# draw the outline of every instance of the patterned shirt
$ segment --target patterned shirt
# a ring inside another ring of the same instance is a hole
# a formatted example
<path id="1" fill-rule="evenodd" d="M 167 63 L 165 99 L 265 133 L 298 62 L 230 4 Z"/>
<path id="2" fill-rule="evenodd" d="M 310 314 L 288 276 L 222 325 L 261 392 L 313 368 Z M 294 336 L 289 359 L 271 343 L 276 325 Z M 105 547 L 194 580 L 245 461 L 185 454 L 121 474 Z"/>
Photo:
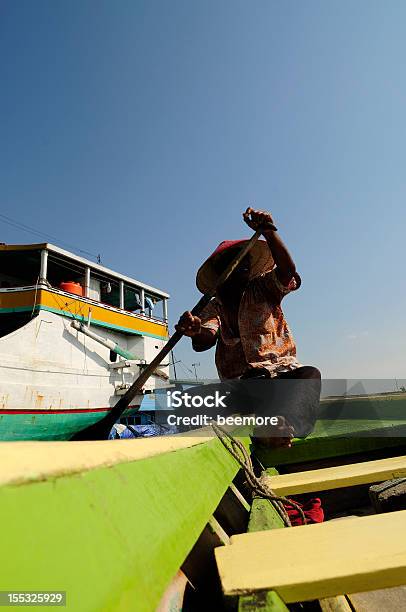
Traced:
<path id="1" fill-rule="evenodd" d="M 238 318 L 233 324 L 231 316 L 218 298 L 214 298 L 204 310 L 201 317 L 203 327 L 213 330 L 217 333 L 216 366 L 221 380 L 239 378 L 250 366 L 265 368 L 274 376 L 279 372 L 293 369 L 300 366 L 296 358 L 296 348 L 293 337 L 282 312 L 281 300 L 290 290 L 281 284 L 274 269 L 251 280 L 243 292 L 238 310 Z"/>

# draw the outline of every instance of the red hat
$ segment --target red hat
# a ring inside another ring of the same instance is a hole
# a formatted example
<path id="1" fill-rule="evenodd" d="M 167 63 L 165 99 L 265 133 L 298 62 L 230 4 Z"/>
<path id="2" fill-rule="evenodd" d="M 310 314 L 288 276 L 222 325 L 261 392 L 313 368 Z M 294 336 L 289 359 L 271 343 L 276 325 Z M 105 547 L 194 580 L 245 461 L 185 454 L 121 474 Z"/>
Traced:
<path id="1" fill-rule="evenodd" d="M 224 253 L 226 251 L 232 248 L 237 247 L 243 248 L 248 241 L 248 239 L 240 240 L 229 240 L 221 242 L 216 249 L 202 265 L 197 272 L 196 281 L 197 288 L 203 293 L 207 293 L 213 289 L 220 275 L 216 269 L 215 265 Z M 268 271 L 272 270 L 275 264 L 271 252 L 267 243 L 263 240 L 258 240 L 254 245 L 249 252 L 250 262 L 250 280 Z"/>

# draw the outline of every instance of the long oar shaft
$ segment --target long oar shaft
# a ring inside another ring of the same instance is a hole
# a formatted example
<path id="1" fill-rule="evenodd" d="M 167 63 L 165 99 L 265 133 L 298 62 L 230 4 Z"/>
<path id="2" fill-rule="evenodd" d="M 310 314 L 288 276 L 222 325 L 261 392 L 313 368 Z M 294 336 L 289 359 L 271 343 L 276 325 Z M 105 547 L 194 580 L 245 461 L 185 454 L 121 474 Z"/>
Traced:
<path id="1" fill-rule="evenodd" d="M 175 331 L 166 344 L 147 367 L 145 367 L 141 373 L 126 392 L 102 420 L 75 435 L 73 439 L 104 439 L 114 424 L 128 407 L 136 395 L 140 393 L 145 383 L 164 359 L 184 335 L 182 332 Z M 213 297 L 220 286 L 225 282 L 258 240 L 261 234 L 261 230 L 257 230 L 241 251 L 236 256 L 233 260 L 220 276 L 216 284 L 211 291 L 203 295 L 191 311 L 192 315 L 199 316 Z"/>
<path id="2" fill-rule="evenodd" d="M 155 370 L 183 336 L 183 333 L 176 331 L 171 337 L 163 348 L 143 371 L 117 403 L 112 410 L 110 414 L 114 413 L 119 414 L 118 418 L 129 405 L 132 400 Z M 215 294 L 218 288 L 225 282 L 242 260 L 259 238 L 262 232 L 257 231 L 241 251 L 220 276 L 216 285 L 211 291 L 205 294 L 201 298 L 191 311 L 192 316 L 199 316 Z"/>

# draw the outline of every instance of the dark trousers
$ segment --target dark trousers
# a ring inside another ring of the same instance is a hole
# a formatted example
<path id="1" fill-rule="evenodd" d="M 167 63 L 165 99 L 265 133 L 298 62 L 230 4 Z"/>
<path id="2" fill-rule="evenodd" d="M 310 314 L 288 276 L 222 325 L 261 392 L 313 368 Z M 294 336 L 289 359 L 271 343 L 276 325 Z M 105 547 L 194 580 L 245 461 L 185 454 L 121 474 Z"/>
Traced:
<path id="1" fill-rule="evenodd" d="M 234 392 L 230 396 L 231 400 L 235 399 L 238 406 L 243 413 L 253 412 L 257 416 L 282 416 L 288 424 L 294 428 L 294 437 L 306 437 L 313 430 L 317 415 L 320 398 L 321 384 L 321 375 L 319 370 L 312 366 L 303 366 L 293 370 L 279 373 L 276 377 L 271 378 L 267 370 L 259 369 L 256 373 L 254 368 L 246 373 L 245 377 L 239 380 Z M 266 427 L 261 432 L 266 436 Z M 228 407 L 232 408 L 232 400 Z"/>
<path id="2" fill-rule="evenodd" d="M 276 377 L 271 378 L 267 370 L 260 368 L 251 368 L 241 379 L 229 380 L 212 384 L 199 386 L 188 390 L 191 396 L 207 397 L 218 392 L 224 399 L 225 407 L 205 408 L 182 408 L 177 412 L 182 415 L 207 414 L 214 418 L 218 415 L 229 416 L 234 414 L 247 415 L 253 414 L 257 417 L 284 417 L 286 423 L 294 428 L 294 437 L 306 437 L 313 430 L 317 415 L 320 397 L 321 385 L 321 374 L 317 368 L 310 366 L 303 366 L 291 371 L 281 373 Z M 259 435 L 268 436 L 267 431 L 264 427 Z"/>

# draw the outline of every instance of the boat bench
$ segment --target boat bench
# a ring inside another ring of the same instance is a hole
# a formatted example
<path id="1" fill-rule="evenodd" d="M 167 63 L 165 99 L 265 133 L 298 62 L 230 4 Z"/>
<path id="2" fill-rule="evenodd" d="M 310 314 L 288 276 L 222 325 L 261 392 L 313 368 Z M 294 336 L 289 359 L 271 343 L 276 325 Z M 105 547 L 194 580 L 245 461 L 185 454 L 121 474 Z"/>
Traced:
<path id="1" fill-rule="evenodd" d="M 230 545 L 217 548 L 215 554 L 223 591 L 227 598 L 239 597 L 239 612 L 250 612 L 256 610 L 287 611 L 286 604 L 309 600 L 319 600 L 322 610 L 336 609 L 351 610 L 347 600 L 342 594 L 397 587 L 406 583 L 406 510 L 384 514 L 359 517 L 283 529 L 283 522 L 271 504 L 266 500 L 255 498 L 252 505 L 248 533 L 231 536 Z M 406 456 L 283 475 L 278 475 L 276 470 L 268 470 L 269 483 L 275 493 L 281 495 L 291 495 L 377 482 L 406 475 Z"/>

